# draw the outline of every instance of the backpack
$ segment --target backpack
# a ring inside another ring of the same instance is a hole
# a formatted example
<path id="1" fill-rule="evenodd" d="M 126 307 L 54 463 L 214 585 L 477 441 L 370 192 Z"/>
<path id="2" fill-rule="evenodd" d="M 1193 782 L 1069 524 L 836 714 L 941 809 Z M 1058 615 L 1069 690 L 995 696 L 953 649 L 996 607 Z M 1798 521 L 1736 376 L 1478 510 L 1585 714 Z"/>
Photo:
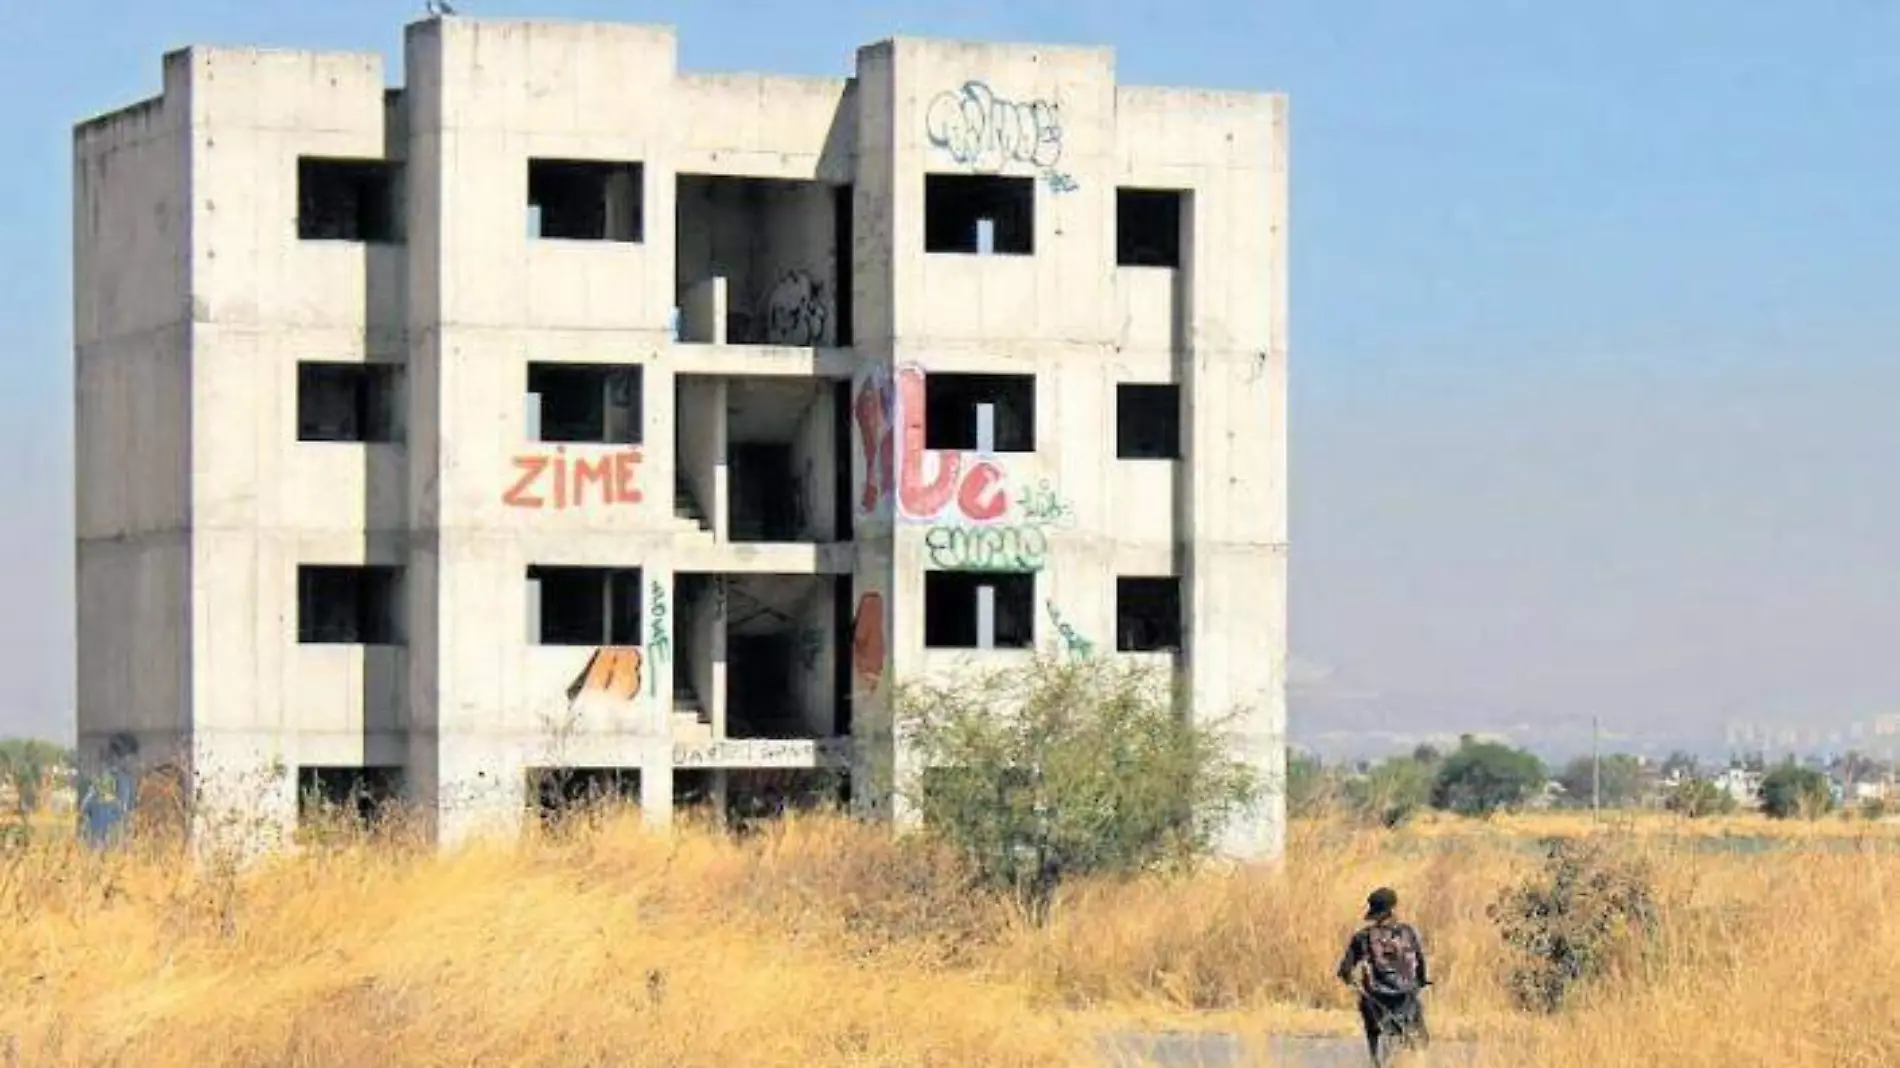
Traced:
<path id="1" fill-rule="evenodd" d="M 1416 944 L 1408 928 L 1399 924 L 1374 924 L 1366 928 L 1366 960 L 1369 971 L 1369 986 L 1372 992 L 1398 994 L 1417 991 L 1418 959 Z"/>

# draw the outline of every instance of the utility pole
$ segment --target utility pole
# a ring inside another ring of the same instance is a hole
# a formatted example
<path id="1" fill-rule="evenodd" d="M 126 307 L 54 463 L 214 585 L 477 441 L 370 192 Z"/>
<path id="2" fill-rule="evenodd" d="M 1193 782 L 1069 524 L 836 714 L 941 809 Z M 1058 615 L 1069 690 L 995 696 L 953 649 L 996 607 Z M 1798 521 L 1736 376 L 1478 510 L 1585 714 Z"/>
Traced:
<path id="1" fill-rule="evenodd" d="M 1592 719 L 1592 807 L 1593 821 L 1600 821 L 1601 787 L 1600 726 L 1598 715 L 1593 714 Z"/>

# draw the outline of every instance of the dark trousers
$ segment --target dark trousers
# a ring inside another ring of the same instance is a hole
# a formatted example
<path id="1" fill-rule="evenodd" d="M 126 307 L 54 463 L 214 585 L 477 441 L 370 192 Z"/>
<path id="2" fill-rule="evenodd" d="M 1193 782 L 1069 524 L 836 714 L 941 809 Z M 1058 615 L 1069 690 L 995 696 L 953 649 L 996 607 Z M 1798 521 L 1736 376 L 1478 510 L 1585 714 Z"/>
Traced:
<path id="1" fill-rule="evenodd" d="M 1359 999 L 1359 1007 L 1371 1056 L 1375 1065 L 1383 1064 L 1383 1058 L 1395 1043 L 1409 1047 L 1422 1048 L 1430 1042 L 1420 998 L 1416 992 L 1400 994 L 1376 994 L 1361 991 Z"/>

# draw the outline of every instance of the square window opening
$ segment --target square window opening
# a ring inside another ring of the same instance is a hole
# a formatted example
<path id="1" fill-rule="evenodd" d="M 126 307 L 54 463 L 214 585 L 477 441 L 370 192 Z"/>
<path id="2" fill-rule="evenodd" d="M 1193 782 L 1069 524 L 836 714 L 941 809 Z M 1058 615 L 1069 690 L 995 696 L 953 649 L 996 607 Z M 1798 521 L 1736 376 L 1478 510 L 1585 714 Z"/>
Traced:
<path id="1" fill-rule="evenodd" d="M 642 441 L 643 371 L 641 365 L 546 363 L 530 362 L 527 371 L 528 439 L 553 443 L 638 444 Z"/>
<path id="2" fill-rule="evenodd" d="M 1035 380 L 1033 375 L 937 373 L 925 375 L 925 448 L 1007 453 L 1035 452 L 1036 429 Z"/>
<path id="3" fill-rule="evenodd" d="M 400 165 L 383 160 L 298 157 L 298 233 L 300 240 L 323 240 L 374 243 L 394 243 L 398 241 Z"/>
<path id="4" fill-rule="evenodd" d="M 397 440 L 399 367 L 387 364 L 303 362 L 298 365 L 297 400 L 298 440 L 308 442 L 391 442 Z"/>
<path id="5" fill-rule="evenodd" d="M 384 565 L 303 565 L 298 568 L 298 627 L 300 644 L 338 644 L 393 645 L 399 643 L 400 567 Z"/>
<path id="6" fill-rule="evenodd" d="M 1182 232 L 1181 228 L 1183 192 L 1174 190 L 1118 188 L 1116 198 L 1116 248 L 1118 265 L 1178 268 L 1181 263 Z"/>
<path id="7" fill-rule="evenodd" d="M 301 766 L 297 775 L 298 822 L 306 825 L 315 819 L 340 817 L 345 820 L 361 824 L 373 823 L 387 813 L 401 798 L 403 786 L 403 768 L 390 766 L 350 767 Z"/>
<path id="8" fill-rule="evenodd" d="M 934 253 L 1033 255 L 1035 183 L 1031 178 L 976 175 L 925 174 L 925 252 Z"/>
<path id="9" fill-rule="evenodd" d="M 1182 648 L 1183 631 L 1180 578 L 1175 577 L 1118 577 L 1116 590 L 1117 648 L 1118 652 L 1176 652 Z"/>
<path id="10" fill-rule="evenodd" d="M 641 644 L 640 614 L 642 601 L 641 570 L 637 568 L 614 568 L 532 565 L 527 570 L 530 639 L 536 644 L 563 646 L 637 646 Z"/>
<path id="11" fill-rule="evenodd" d="M 525 770 L 526 799 L 545 827 L 560 827 L 566 819 L 615 807 L 638 807 L 641 791 L 641 770 L 636 767 L 532 767 Z"/>
<path id="12" fill-rule="evenodd" d="M 528 160 L 528 212 L 530 236 L 537 238 L 635 243 L 643 241 L 643 165 L 638 162 L 532 159 Z"/>
<path id="13" fill-rule="evenodd" d="M 1034 646 L 1034 573 L 1025 572 L 974 572 L 933 570 L 925 572 L 925 644 L 927 648 L 985 649 L 1025 649 Z"/>
<path id="14" fill-rule="evenodd" d="M 1117 384 L 1116 409 L 1117 458 L 1122 459 L 1180 459 L 1182 454 L 1179 386 L 1169 384 L 1123 384 Z"/>

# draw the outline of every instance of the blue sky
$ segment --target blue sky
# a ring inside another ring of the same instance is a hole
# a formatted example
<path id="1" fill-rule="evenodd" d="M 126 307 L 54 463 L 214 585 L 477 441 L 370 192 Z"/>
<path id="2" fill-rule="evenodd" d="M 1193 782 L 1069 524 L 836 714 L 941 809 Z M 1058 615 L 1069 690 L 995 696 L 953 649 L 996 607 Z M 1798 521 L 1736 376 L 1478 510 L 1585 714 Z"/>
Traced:
<path id="1" fill-rule="evenodd" d="M 1883 0 L 1603 0 L 1570 6 L 1528 0 L 1062 3 L 563 2 L 464 0 L 465 14 L 650 20 L 678 26 L 685 67 L 844 74 L 856 45 L 895 33 L 1114 45 L 1123 81 L 1285 90 L 1292 95 L 1293 625 L 1296 735 L 1339 729 L 1527 724 L 1555 733 L 1596 712 L 1613 731 L 1713 731 L 1727 717 L 1841 720 L 1900 710 L 1900 8 Z M 0 732 L 69 730 L 73 666 L 71 588 L 70 128 L 75 121 L 155 92 L 161 52 L 188 43 L 385 50 L 395 72 L 404 5 L 351 0 L 275 5 L 252 0 L 172 0 L 158 4 L 0 0 L 0 153 L 0 351 L 9 369 L 0 399 L 0 452 L 11 468 L 0 550 Z"/>

